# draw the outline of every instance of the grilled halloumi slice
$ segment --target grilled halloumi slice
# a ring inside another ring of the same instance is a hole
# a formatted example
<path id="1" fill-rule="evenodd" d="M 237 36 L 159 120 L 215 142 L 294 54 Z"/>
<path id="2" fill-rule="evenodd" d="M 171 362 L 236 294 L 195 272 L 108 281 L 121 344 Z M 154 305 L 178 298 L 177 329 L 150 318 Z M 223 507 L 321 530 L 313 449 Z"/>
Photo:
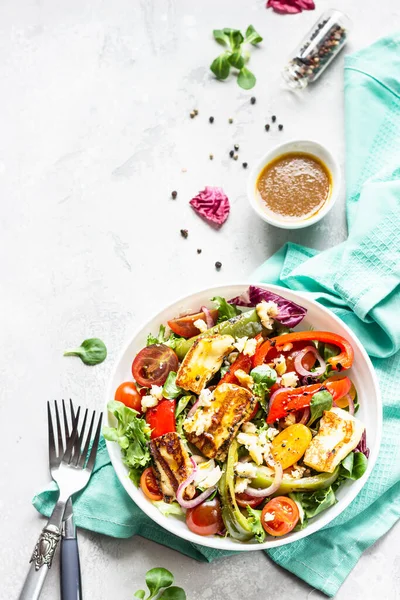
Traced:
<path id="1" fill-rule="evenodd" d="M 306 465 L 317 471 L 332 473 L 340 462 L 358 445 L 365 427 L 361 421 L 351 415 L 346 411 L 336 407 L 328 411 L 325 411 L 321 419 L 320 424 L 319 432 L 312 440 L 305 453 L 303 461 Z"/>
<path id="2" fill-rule="evenodd" d="M 225 459 L 228 445 L 234 437 L 242 423 L 248 419 L 254 410 L 256 399 L 249 390 L 234 384 L 224 383 L 216 387 L 211 401 L 196 410 L 192 417 L 185 420 L 183 426 L 185 430 L 187 439 L 192 443 L 207 457 L 221 460 Z"/>
<path id="3" fill-rule="evenodd" d="M 164 501 L 170 503 L 175 499 L 177 490 L 179 485 L 188 478 L 193 471 L 193 466 L 188 453 L 179 435 L 175 432 L 171 432 L 158 437 L 150 441 L 149 445 L 152 456 L 154 460 L 154 468 L 159 486 L 162 493 Z M 188 485 L 185 491 L 185 498 L 190 499 L 195 495 L 195 487 L 192 485 Z"/>
<path id="4" fill-rule="evenodd" d="M 201 392 L 205 385 L 220 368 L 225 356 L 234 349 L 233 345 L 234 341 L 233 337 L 229 335 L 221 335 L 217 334 L 204 337 L 195 341 L 183 360 L 178 370 L 176 384 L 185 390 L 189 390 L 197 394 Z"/>

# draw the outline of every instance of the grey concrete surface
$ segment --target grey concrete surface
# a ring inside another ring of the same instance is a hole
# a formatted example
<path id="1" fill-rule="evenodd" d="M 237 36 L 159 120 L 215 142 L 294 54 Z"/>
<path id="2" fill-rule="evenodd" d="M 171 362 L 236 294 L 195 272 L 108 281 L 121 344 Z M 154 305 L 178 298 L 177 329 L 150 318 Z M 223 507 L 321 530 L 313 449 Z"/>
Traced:
<path id="1" fill-rule="evenodd" d="M 57 0 L 1 0 L 0 5 L 0 217 L 1 279 L 0 310 L 1 329 L 0 366 L 1 393 L 0 598 L 16 599 L 33 544 L 42 522 L 30 503 L 33 493 L 47 482 L 45 400 L 70 396 L 89 406 L 102 406 L 106 383 L 122 343 L 142 320 L 173 298 L 197 288 L 244 278 L 287 240 L 325 249 L 345 239 L 344 193 L 328 217 L 308 230 L 291 232 L 268 227 L 251 212 L 246 199 L 246 174 L 241 161 L 251 164 L 272 145 L 295 137 L 314 138 L 328 144 L 344 165 L 343 80 L 342 55 L 321 80 L 296 100 L 279 88 L 279 71 L 293 46 L 330 2 L 317 0 L 317 12 L 281 17 L 266 10 L 264 0 Z M 261 551 L 205 565 L 141 538 L 120 541 L 82 531 L 80 541 L 86 600 L 128 600 L 142 583 L 146 569 L 160 565 L 171 568 L 191 599 L 318 599 L 322 595 L 276 566 Z M 365 554 L 336 597 L 340 600 L 399 599 L 400 575 L 399 531 L 396 527 Z M 253 92 L 242 91 L 234 81 L 215 82 L 207 67 L 220 50 L 211 37 L 212 29 L 227 26 L 245 28 L 252 22 L 265 38 L 262 48 L 253 50 L 250 65 L 259 80 Z M 348 51 L 358 49 L 392 30 L 400 20 L 397 0 L 336 0 L 335 6 L 346 10 L 355 23 Z M 213 231 L 190 210 L 188 200 L 206 185 L 222 185 L 232 202 L 231 217 L 220 232 Z M 99 367 L 87 368 L 77 359 L 62 358 L 62 351 L 93 335 L 103 338 L 109 349 L 109 359 Z M 58 599 L 57 566 L 51 570 L 42 599 Z M 275 113 L 285 130 L 265 133 L 264 122 Z M 227 156 L 233 143 L 240 143 L 240 159 L 236 163 Z M 181 227 L 190 230 L 187 241 L 178 234 Z M 188 117 L 193 107 L 200 111 L 196 120 Z M 216 259 L 224 263 L 220 273 L 213 268 Z M 177 201 L 169 199 L 172 189 L 179 191 Z M 254 94 L 258 102 L 252 107 L 248 99 Z"/>

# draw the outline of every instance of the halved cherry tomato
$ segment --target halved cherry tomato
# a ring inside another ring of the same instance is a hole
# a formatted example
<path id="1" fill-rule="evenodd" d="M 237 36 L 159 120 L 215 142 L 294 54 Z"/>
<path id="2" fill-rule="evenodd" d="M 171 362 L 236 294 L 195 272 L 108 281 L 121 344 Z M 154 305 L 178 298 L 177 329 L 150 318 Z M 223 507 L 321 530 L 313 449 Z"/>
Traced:
<path id="1" fill-rule="evenodd" d="M 216 534 L 224 528 L 220 503 L 220 502 L 216 496 L 213 500 L 204 502 L 193 508 L 187 510 L 186 515 L 186 523 L 188 527 L 192 532 L 203 536 Z"/>
<path id="2" fill-rule="evenodd" d="M 249 495 L 244 492 L 243 493 L 239 493 L 235 495 L 236 500 L 237 504 L 241 507 L 245 507 L 249 506 L 252 508 L 254 508 L 260 505 L 265 499 L 266 498 L 257 498 Z"/>
<path id="3" fill-rule="evenodd" d="M 152 430 L 151 435 L 151 440 L 167 433 L 173 432 L 176 430 L 175 423 L 175 412 L 176 400 L 171 400 L 163 399 L 154 407 L 146 409 L 146 422 Z"/>
<path id="4" fill-rule="evenodd" d="M 335 399 L 336 404 L 340 408 L 346 408 L 348 405 L 348 398 L 349 396 L 353 402 L 357 395 L 357 391 L 352 381 L 351 386 L 349 390 L 336 398 Z M 341 374 L 335 374 L 325 380 L 325 383 L 328 382 L 343 380 L 345 377 Z M 344 386 L 342 391 L 346 390 L 348 385 L 346 381 L 346 387 Z M 338 389 L 340 392 L 340 388 L 338 385 Z"/>
<path id="5" fill-rule="evenodd" d="M 350 368 L 353 362 L 354 354 L 351 344 L 343 337 L 337 334 L 331 332 L 319 331 L 303 331 L 290 333 L 267 340 L 258 348 L 254 357 L 254 366 L 262 365 L 269 354 L 271 347 L 278 346 L 282 346 L 287 343 L 291 343 L 303 341 L 318 341 L 331 344 L 338 346 L 341 351 L 338 355 L 329 358 L 327 362 L 336 370 L 341 370 Z"/>
<path id="6" fill-rule="evenodd" d="M 237 384 L 239 383 L 235 375 L 235 372 L 240 369 L 247 373 L 251 370 L 252 365 L 252 361 L 251 357 L 240 353 L 237 358 L 234 362 L 229 369 L 221 379 L 218 385 L 225 383 L 233 383 Z"/>
<path id="7" fill-rule="evenodd" d="M 174 351 L 164 344 L 153 344 L 142 349 L 135 358 L 132 364 L 132 374 L 136 382 L 141 386 L 149 388 L 153 385 L 163 385 L 167 378 L 168 374 L 172 371 L 177 371 L 179 363 L 178 358 Z"/>
<path id="8" fill-rule="evenodd" d="M 278 392 L 273 401 L 272 407 L 270 409 L 267 418 L 267 423 L 270 424 L 277 420 L 287 416 L 291 412 L 296 411 L 309 406 L 313 395 L 325 387 L 330 392 L 334 400 L 342 397 L 347 394 L 351 387 L 351 381 L 347 376 L 339 381 L 326 381 L 323 383 L 314 384 L 291 389 L 287 388 L 282 388 L 281 392 Z"/>
<path id="9" fill-rule="evenodd" d="M 261 519 L 262 526 L 267 533 L 273 536 L 281 536 L 286 534 L 293 530 L 299 519 L 299 511 L 295 502 L 289 498 L 284 496 L 278 496 L 269 501 L 262 510 Z M 265 520 L 266 515 L 270 515 L 274 517 L 273 520 Z"/>
<path id="10" fill-rule="evenodd" d="M 123 382 L 117 389 L 115 393 L 115 400 L 121 402 L 131 409 L 135 410 L 140 413 L 142 412 L 141 405 L 141 395 L 134 382 Z"/>
<path id="11" fill-rule="evenodd" d="M 158 501 L 163 499 L 162 493 L 161 493 L 152 467 L 147 467 L 143 472 L 140 479 L 140 487 L 145 495 L 152 501 Z"/>
<path id="12" fill-rule="evenodd" d="M 179 317 L 168 321 L 168 325 L 173 332 L 183 337 L 188 338 L 198 335 L 200 331 L 194 324 L 195 321 L 200 319 L 206 322 L 206 317 L 204 312 L 200 312 L 195 314 Z M 215 322 L 218 317 L 218 309 L 213 309 L 209 311 L 211 316 Z"/>

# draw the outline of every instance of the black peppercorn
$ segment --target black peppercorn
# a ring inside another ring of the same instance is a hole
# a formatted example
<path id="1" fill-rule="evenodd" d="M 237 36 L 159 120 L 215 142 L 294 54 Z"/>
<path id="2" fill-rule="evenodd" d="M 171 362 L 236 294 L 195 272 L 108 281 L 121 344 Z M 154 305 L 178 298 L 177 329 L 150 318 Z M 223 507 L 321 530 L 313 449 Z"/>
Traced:
<path id="1" fill-rule="evenodd" d="M 248 163 L 247 162 L 243 162 L 242 166 L 246 169 L 248 165 Z"/>
<path id="2" fill-rule="evenodd" d="M 283 126 L 284 125 L 280 124 L 279 123 L 278 128 L 281 132 L 283 130 Z"/>
<path id="3" fill-rule="evenodd" d="M 171 196 L 173 199 L 176 199 L 177 195 L 177 191 L 172 191 Z"/>
<path id="4" fill-rule="evenodd" d="M 234 155 L 234 151 L 232 149 L 229 153 L 229 155 L 232 159 Z"/>
<path id="5" fill-rule="evenodd" d="M 203 249 L 198 248 L 200 249 L 197 249 L 197 254 L 201 254 L 202 250 Z"/>
<path id="6" fill-rule="evenodd" d="M 209 117 L 209 122 L 212 123 L 214 122 L 214 117 L 212 116 Z"/>
<path id="7" fill-rule="evenodd" d="M 215 264 L 216 269 L 219 270 L 221 269 L 222 265 L 223 264 L 219 261 L 218 260 Z"/>
<path id="8" fill-rule="evenodd" d="M 234 145 L 234 150 L 237 151 L 239 150 L 239 145 L 237 144 Z"/>
<path id="9" fill-rule="evenodd" d="M 272 117 L 272 122 L 275 123 L 276 121 L 276 117 L 274 114 Z"/>
<path id="10" fill-rule="evenodd" d="M 256 102 L 256 99 L 253 95 L 253 97 L 251 97 L 250 101 L 253 106 Z"/>
<path id="11" fill-rule="evenodd" d="M 268 131 L 270 130 L 270 125 L 268 124 L 265 125 L 265 130 Z"/>
<path id="12" fill-rule="evenodd" d="M 186 229 L 181 229 L 180 232 L 182 237 L 186 239 L 188 236 L 188 230 Z"/>

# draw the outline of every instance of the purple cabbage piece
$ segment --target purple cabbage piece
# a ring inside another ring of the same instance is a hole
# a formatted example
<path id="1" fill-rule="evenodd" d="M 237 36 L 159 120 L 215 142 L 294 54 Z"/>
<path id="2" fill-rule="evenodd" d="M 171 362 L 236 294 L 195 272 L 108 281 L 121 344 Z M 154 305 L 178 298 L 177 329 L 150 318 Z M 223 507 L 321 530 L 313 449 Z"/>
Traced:
<path id="1" fill-rule="evenodd" d="M 229 303 L 240 306 L 253 307 L 263 300 L 275 302 L 278 306 L 279 310 L 278 315 L 275 317 L 278 322 L 287 327 L 292 328 L 299 324 L 303 319 L 308 311 L 305 308 L 270 291 L 254 286 L 250 286 L 248 290 L 239 296 L 230 300 Z"/>
<path id="2" fill-rule="evenodd" d="M 363 453 L 366 457 L 367 458 L 369 458 L 370 451 L 368 447 L 367 448 L 366 435 L 366 430 L 364 429 L 362 436 L 359 443 L 355 449 L 354 451 Z"/>

